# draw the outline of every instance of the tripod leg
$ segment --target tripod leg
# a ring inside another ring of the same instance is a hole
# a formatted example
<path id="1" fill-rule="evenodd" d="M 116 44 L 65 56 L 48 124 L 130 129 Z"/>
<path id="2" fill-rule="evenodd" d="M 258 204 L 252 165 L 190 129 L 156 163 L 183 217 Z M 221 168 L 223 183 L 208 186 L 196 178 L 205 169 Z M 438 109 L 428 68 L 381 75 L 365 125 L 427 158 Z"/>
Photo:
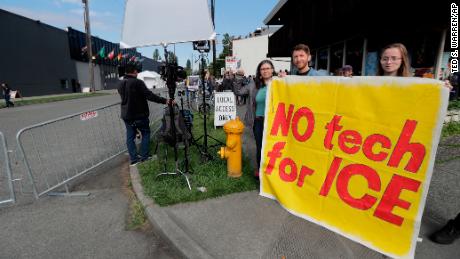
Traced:
<path id="1" fill-rule="evenodd" d="M 159 140 L 157 136 L 156 141 L 156 142 L 154 150 L 154 155 L 158 155 L 157 151 L 158 153 Z"/>
<path id="2" fill-rule="evenodd" d="M 214 144 L 215 145 L 224 145 L 226 144 L 221 141 L 215 138 L 210 135 L 207 136 L 218 143 Z"/>

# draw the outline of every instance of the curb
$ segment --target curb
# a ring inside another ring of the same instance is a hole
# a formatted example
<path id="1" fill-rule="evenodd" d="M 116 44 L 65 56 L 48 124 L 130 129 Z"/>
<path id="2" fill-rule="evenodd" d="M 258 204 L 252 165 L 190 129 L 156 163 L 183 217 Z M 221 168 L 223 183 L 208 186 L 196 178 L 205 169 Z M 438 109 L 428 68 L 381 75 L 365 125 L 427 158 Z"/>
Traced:
<path id="1" fill-rule="evenodd" d="M 214 258 L 210 255 L 171 219 L 164 209 L 153 202 L 153 200 L 145 196 L 140 177 L 137 167 L 130 167 L 129 169 L 132 185 L 137 197 L 144 207 L 149 220 L 155 229 L 154 231 L 160 235 L 180 257 L 187 258 L 204 258 Z"/>

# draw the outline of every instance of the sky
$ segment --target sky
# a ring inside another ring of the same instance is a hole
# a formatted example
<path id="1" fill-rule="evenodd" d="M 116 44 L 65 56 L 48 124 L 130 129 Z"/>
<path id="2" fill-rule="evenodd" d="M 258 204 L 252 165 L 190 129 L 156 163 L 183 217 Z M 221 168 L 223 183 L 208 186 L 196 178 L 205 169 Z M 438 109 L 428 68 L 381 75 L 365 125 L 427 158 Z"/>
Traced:
<path id="1" fill-rule="evenodd" d="M 274 7 L 279 0 L 215 0 L 215 30 L 218 36 L 217 56 L 221 51 L 222 47 L 220 43 L 224 33 L 228 33 L 235 36 L 245 36 L 259 27 L 263 27 L 263 21 Z M 83 11 L 83 6 L 80 0 L 0 0 L 0 8 L 35 20 L 39 20 L 44 23 L 63 29 L 70 27 L 84 32 Z M 116 43 L 120 42 L 125 0 L 89 0 L 90 12 L 91 31 L 92 35 Z M 180 65 L 185 66 L 187 59 L 193 60 L 192 63 L 196 62 L 197 57 L 198 53 L 193 50 L 191 43 L 183 43 L 167 48 L 171 51 L 175 50 L 179 60 Z M 155 47 L 137 48 L 145 56 L 151 58 Z M 212 62 L 212 54 L 208 54 L 208 59 Z M 162 47 L 157 47 L 162 55 L 163 52 Z M 193 65 L 197 67 L 197 62 Z"/>

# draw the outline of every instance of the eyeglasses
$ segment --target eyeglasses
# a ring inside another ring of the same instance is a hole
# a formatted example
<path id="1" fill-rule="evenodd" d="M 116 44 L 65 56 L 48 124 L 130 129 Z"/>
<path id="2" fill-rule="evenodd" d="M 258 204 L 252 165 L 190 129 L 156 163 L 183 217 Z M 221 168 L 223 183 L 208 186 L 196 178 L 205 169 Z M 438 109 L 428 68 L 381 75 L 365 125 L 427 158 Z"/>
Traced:
<path id="1" fill-rule="evenodd" d="M 390 56 L 392 57 L 383 57 L 382 56 L 381 61 L 386 62 L 390 61 L 395 62 L 398 60 L 399 60 L 403 59 L 395 56 Z"/>
<path id="2" fill-rule="evenodd" d="M 261 71 L 270 70 L 272 70 L 272 68 L 266 68 L 268 67 L 264 68 L 260 68 Z"/>

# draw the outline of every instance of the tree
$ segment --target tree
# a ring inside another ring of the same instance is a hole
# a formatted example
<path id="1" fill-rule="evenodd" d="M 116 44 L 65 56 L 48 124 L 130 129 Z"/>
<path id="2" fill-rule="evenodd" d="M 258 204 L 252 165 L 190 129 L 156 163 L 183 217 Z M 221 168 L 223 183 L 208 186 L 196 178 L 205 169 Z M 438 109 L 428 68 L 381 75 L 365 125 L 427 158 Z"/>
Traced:
<path id="1" fill-rule="evenodd" d="M 191 75 L 192 73 L 191 63 L 190 59 L 187 59 L 185 71 L 186 71 L 187 75 Z"/>
<path id="2" fill-rule="evenodd" d="M 173 53 L 175 52 L 168 51 L 168 62 L 172 64 L 173 63 L 177 63 L 179 62 L 177 56 Z"/>
<path id="3" fill-rule="evenodd" d="M 222 53 L 223 53 L 227 56 L 232 56 L 232 43 L 233 37 L 232 37 L 227 33 L 226 32 L 223 36 L 222 45 L 223 43 L 223 49 Z"/>
<path id="4" fill-rule="evenodd" d="M 204 61 L 204 69 L 207 69 L 208 68 L 207 61 L 206 59 L 202 60 Z M 202 66 L 202 63 L 200 59 L 199 69 L 201 70 Z"/>
<path id="5" fill-rule="evenodd" d="M 154 61 L 158 61 L 161 60 L 161 59 L 158 49 L 155 49 L 153 53 L 153 59 Z"/>
<path id="6" fill-rule="evenodd" d="M 223 48 L 222 52 L 220 53 L 216 59 L 216 66 L 217 74 L 220 74 L 221 68 L 225 67 L 225 57 L 228 56 L 232 56 L 232 43 L 233 37 L 231 36 L 227 33 L 225 33 L 222 40 Z M 211 63 L 209 67 L 212 71 L 213 65 L 213 63 Z M 213 71 L 210 72 L 214 73 L 213 72 Z"/>

